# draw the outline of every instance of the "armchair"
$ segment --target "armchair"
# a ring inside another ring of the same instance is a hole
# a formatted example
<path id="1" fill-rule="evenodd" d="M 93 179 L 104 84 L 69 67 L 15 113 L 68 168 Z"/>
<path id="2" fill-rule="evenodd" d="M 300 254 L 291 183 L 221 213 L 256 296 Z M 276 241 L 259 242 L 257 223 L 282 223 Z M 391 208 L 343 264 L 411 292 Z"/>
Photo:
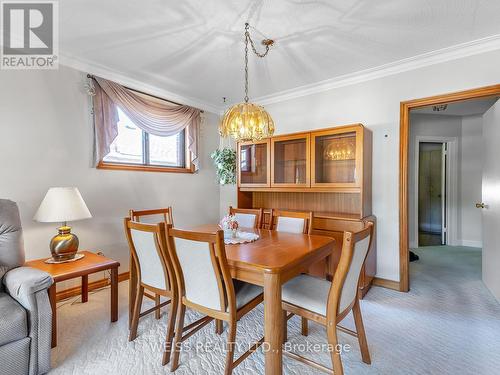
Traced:
<path id="1" fill-rule="evenodd" d="M 27 267 L 23 267 L 25 260 L 21 223 L 17 204 L 9 200 L 0 199 L 0 375 L 34 375 L 43 374 L 50 371 L 51 327 L 52 312 L 48 296 L 47 289 L 52 285 L 53 281 L 50 275 L 42 271 Z"/>

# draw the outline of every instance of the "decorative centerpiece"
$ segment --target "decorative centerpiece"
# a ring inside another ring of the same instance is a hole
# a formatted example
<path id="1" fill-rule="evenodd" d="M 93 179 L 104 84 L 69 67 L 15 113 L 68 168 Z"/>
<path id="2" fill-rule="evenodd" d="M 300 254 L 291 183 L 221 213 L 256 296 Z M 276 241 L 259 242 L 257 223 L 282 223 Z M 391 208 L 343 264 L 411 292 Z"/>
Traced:
<path id="1" fill-rule="evenodd" d="M 224 238 L 235 238 L 237 237 L 238 229 L 239 225 L 236 219 L 235 215 L 226 215 L 221 221 L 219 225 L 224 231 Z"/>
<path id="2" fill-rule="evenodd" d="M 219 225 L 224 231 L 224 243 L 228 245 L 229 244 L 239 244 L 253 242 L 260 238 L 257 233 L 247 232 L 238 231 L 239 225 L 236 219 L 236 215 L 226 215 L 221 221 Z"/>

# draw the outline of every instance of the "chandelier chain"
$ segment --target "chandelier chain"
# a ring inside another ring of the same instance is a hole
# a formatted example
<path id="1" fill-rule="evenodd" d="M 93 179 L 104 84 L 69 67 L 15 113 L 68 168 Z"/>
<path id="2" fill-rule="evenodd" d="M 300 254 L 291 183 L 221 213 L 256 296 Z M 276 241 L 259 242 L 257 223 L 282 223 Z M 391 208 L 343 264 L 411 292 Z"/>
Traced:
<path id="1" fill-rule="evenodd" d="M 258 52 L 252 39 L 250 35 L 249 28 L 250 26 L 247 22 L 245 25 L 245 95 L 244 99 L 247 103 L 249 102 L 248 89 L 248 50 L 249 52 L 248 46 L 249 42 L 255 55 L 261 58 L 265 57 L 268 53 L 271 45 L 267 44 L 265 46 L 265 52 L 261 53 Z"/>

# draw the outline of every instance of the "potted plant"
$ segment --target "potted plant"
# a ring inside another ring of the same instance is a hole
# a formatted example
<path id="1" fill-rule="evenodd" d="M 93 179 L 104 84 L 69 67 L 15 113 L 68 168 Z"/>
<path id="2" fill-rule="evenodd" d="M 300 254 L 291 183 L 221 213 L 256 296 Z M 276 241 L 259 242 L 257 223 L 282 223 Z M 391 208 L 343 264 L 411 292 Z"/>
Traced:
<path id="1" fill-rule="evenodd" d="M 236 151 L 230 148 L 223 148 L 215 150 L 211 155 L 212 160 L 213 159 L 216 169 L 217 176 L 221 185 L 232 184 L 236 184 Z"/>

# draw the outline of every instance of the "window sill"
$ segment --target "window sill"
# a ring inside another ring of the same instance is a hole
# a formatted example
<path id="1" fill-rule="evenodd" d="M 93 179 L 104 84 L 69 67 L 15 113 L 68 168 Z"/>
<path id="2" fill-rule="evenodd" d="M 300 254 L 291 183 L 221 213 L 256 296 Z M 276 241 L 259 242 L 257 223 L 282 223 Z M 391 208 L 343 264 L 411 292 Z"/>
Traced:
<path id="1" fill-rule="evenodd" d="M 191 165 L 191 168 L 166 167 L 159 166 L 145 165 L 124 164 L 112 163 L 106 163 L 101 161 L 97 166 L 96 169 L 115 170 L 135 171 L 152 172 L 175 173 L 194 173 L 194 165 Z"/>

